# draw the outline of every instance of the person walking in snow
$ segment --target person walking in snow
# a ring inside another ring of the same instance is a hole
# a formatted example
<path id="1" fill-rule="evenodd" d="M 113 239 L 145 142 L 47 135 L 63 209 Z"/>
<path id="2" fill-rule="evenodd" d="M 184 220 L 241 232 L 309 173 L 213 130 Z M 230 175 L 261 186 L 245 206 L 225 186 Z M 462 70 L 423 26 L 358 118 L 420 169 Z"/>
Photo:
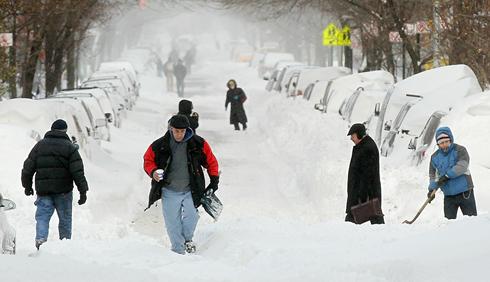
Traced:
<path id="1" fill-rule="evenodd" d="M 178 114 L 184 115 L 188 118 L 190 125 L 190 127 L 194 132 L 196 135 L 196 130 L 199 126 L 199 116 L 197 112 L 193 112 L 193 105 L 191 101 L 183 99 L 179 102 L 179 106 Z"/>
<path id="2" fill-rule="evenodd" d="M 168 61 L 163 65 L 163 70 L 166 80 L 167 90 L 168 92 L 172 92 L 174 88 L 174 68 L 173 64 L 170 60 L 166 60 Z"/>
<path id="3" fill-rule="evenodd" d="M 201 137 L 192 132 L 189 121 L 185 115 L 174 115 L 169 121 L 169 129 L 164 136 L 154 141 L 144 154 L 144 170 L 152 179 L 152 183 L 147 210 L 155 201 L 162 199 L 162 208 L 165 225 L 171 244 L 171 250 L 179 254 L 192 253 L 196 251 L 196 247 L 193 241 L 193 236 L 198 220 L 197 208 L 201 205 L 201 198 L 205 195 L 212 195 L 218 188 L 219 179 L 218 168 L 218 163 L 208 143 Z M 207 169 L 210 180 L 209 186 L 205 187 L 205 181 L 202 167 Z"/>
<path id="4" fill-rule="evenodd" d="M 378 198 L 381 204 L 381 187 L 379 169 L 379 152 L 375 142 L 370 136 L 366 134 L 366 129 L 364 125 L 359 123 L 352 125 L 347 135 L 350 135 L 352 140 L 355 145 L 353 148 L 348 174 L 348 182 L 346 212 L 346 216 L 345 221 L 355 223 L 351 210 L 353 206 L 363 203 L 370 199 Z M 370 220 L 372 224 L 384 224 L 384 216 L 379 216 Z"/>
<path id="5" fill-rule="evenodd" d="M 186 67 L 184 65 L 182 60 L 180 58 L 178 62 L 174 67 L 174 74 L 176 78 L 176 80 L 177 92 L 179 97 L 183 97 L 184 95 L 184 80 L 187 73 Z"/>
<path id="6" fill-rule="evenodd" d="M 447 219 L 456 219 L 459 207 L 464 215 L 473 216 L 477 216 L 477 211 L 474 193 L 474 189 L 472 178 L 469 169 L 469 155 L 465 147 L 454 143 L 454 137 L 449 127 L 441 127 L 436 130 L 435 138 L 437 143 L 438 148 L 431 157 L 429 168 L 429 176 L 430 180 L 429 187 L 428 198 L 433 199 L 432 191 L 440 187 L 444 194 L 444 214 Z"/>
<path id="7" fill-rule="evenodd" d="M 72 217 L 73 183 L 74 181 L 80 194 L 78 204 L 83 205 L 87 199 L 88 184 L 84 174 L 84 169 L 82 160 L 78 150 L 78 146 L 73 144 L 67 134 L 67 124 L 63 119 L 58 119 L 51 125 L 51 130 L 46 133 L 43 139 L 38 142 L 33 148 L 29 154 L 23 165 L 21 176 L 22 185 L 26 196 L 34 195 L 34 191 L 32 187 L 33 182 L 32 179 L 35 173 L 35 189 L 37 196 L 35 203 L 37 208 L 35 216 L 36 222 L 36 230 L 35 245 L 37 249 L 48 239 L 49 223 L 55 209 L 59 219 L 58 231 L 59 229 L 59 239 L 71 239 L 72 231 Z"/>
<path id="8" fill-rule="evenodd" d="M 247 117 L 243 105 L 247 98 L 244 91 L 240 88 L 238 88 L 235 80 L 230 79 L 227 84 L 228 89 L 226 97 L 225 106 L 225 110 L 227 110 L 228 105 L 231 104 L 230 115 L 230 124 L 234 125 L 235 130 L 240 130 L 239 124 L 241 122 L 243 130 L 247 130 Z"/>

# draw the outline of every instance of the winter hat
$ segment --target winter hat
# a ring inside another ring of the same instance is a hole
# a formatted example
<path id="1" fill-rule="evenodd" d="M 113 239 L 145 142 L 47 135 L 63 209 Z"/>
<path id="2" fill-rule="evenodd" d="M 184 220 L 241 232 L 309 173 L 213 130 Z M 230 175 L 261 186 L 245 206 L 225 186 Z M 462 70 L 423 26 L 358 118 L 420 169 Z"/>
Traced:
<path id="1" fill-rule="evenodd" d="M 439 144 L 447 140 L 451 140 L 449 135 L 443 132 L 441 132 L 436 138 L 437 143 Z"/>
<path id="2" fill-rule="evenodd" d="M 359 138 L 363 138 L 366 134 L 366 129 L 364 125 L 365 124 L 357 123 L 355 124 L 353 124 L 349 130 L 348 134 L 347 134 L 348 136 L 353 134 L 356 133 L 358 137 Z"/>
<path id="3" fill-rule="evenodd" d="M 63 119 L 59 119 L 55 121 L 54 121 L 51 127 L 51 130 L 55 130 L 65 132 L 67 131 L 67 124 Z"/>
<path id="4" fill-rule="evenodd" d="M 170 126 L 177 129 L 184 129 L 190 127 L 190 124 L 188 118 L 184 115 L 178 114 L 171 117 L 169 124 Z"/>
<path id="5" fill-rule="evenodd" d="M 189 115 L 191 114 L 193 109 L 193 105 L 191 101 L 187 100 L 184 99 L 179 102 L 179 114 Z"/>

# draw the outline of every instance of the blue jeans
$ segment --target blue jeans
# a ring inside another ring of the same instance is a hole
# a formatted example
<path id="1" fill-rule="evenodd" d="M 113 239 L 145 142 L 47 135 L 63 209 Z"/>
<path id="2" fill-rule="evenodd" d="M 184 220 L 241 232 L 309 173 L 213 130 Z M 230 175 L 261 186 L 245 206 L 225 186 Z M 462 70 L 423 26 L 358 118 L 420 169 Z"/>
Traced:
<path id="1" fill-rule="evenodd" d="M 60 240 L 65 239 L 71 239 L 72 223 L 72 210 L 73 192 L 62 194 L 58 194 L 46 196 L 39 196 L 38 194 L 35 204 L 37 208 L 35 216 L 36 222 L 36 240 L 41 240 L 45 241 L 48 239 L 49 227 L 49 222 L 55 210 L 56 210 L 59 219 L 59 223 L 58 227 Z"/>
<path id="2" fill-rule="evenodd" d="M 185 249 L 184 245 L 186 241 L 191 241 L 193 237 L 194 233 L 199 217 L 197 210 L 194 205 L 191 192 L 176 192 L 162 187 L 162 209 L 166 228 L 172 247 L 172 251 L 181 254 L 185 254 Z"/>

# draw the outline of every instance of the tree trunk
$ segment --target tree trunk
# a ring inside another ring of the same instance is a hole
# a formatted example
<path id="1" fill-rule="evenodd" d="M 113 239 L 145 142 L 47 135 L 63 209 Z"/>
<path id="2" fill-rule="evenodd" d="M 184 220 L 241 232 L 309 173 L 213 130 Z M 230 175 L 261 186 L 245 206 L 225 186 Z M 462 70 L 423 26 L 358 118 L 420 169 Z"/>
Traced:
<path id="1" fill-rule="evenodd" d="M 78 50 L 78 49 L 75 44 L 69 44 L 73 46 L 67 50 L 66 55 L 66 60 L 67 80 L 67 88 L 71 89 L 75 88 L 76 82 L 76 54 Z"/>
<path id="2" fill-rule="evenodd" d="M 12 33 L 13 43 L 9 51 L 9 67 L 14 71 L 14 75 L 11 76 L 9 80 L 9 89 L 10 97 L 11 99 L 16 98 L 17 98 L 17 86 L 16 73 L 17 75 L 16 58 L 17 54 L 16 49 L 16 44 L 17 40 L 16 35 L 16 14 L 14 9 L 13 21 L 12 26 Z"/>
<path id="3" fill-rule="evenodd" d="M 419 63 L 420 59 L 415 50 L 404 29 L 404 24 L 397 13 L 396 8 L 393 2 L 393 0 L 386 0 L 385 4 L 390 12 L 395 24 L 395 26 L 401 38 L 405 44 L 406 51 L 407 51 L 411 59 L 411 62 L 414 73 L 419 73 L 420 71 Z"/>
<path id="4" fill-rule="evenodd" d="M 27 98 L 32 99 L 32 95 L 33 83 L 36 71 L 36 67 L 38 59 L 38 56 L 42 46 L 42 36 L 38 36 L 32 43 L 26 61 L 23 71 L 23 83 L 24 83 L 22 91 L 22 98 Z"/>

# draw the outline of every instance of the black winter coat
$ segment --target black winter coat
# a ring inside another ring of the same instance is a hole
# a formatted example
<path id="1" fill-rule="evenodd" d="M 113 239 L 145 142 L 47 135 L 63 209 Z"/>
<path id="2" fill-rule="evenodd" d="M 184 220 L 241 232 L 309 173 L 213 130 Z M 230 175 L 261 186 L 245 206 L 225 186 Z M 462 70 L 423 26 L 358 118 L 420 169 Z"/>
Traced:
<path id="1" fill-rule="evenodd" d="M 346 209 L 346 213 L 350 213 L 351 207 L 358 204 L 359 202 L 365 202 L 368 198 L 379 198 L 381 203 L 381 187 L 379 169 L 379 151 L 373 139 L 369 136 L 365 136 L 359 143 L 353 147 L 352 155 L 348 175 L 348 195 Z"/>
<path id="2" fill-rule="evenodd" d="M 231 105 L 230 116 L 230 124 L 241 123 L 246 123 L 248 120 L 244 109 L 243 104 L 247 98 L 244 92 L 241 88 L 234 88 L 227 91 L 225 106 L 227 108 L 229 103 Z"/>
<path id="3" fill-rule="evenodd" d="M 194 204 L 196 208 L 202 205 L 200 201 L 206 189 L 204 175 L 202 167 L 207 168 L 211 181 L 217 185 L 219 180 L 218 171 L 218 165 L 216 160 L 205 140 L 201 137 L 197 135 L 193 135 L 187 142 L 188 167 L 189 171 L 190 179 L 191 192 Z M 144 169 L 150 177 L 157 168 L 161 168 L 166 172 L 172 161 L 172 152 L 170 146 L 170 132 L 167 132 L 164 136 L 154 141 L 147 150 L 144 157 Z M 152 178 L 148 208 L 155 202 L 161 198 L 161 189 L 166 183 L 167 174 L 161 181 L 157 182 Z"/>
<path id="4" fill-rule="evenodd" d="M 183 64 L 180 63 L 174 66 L 174 74 L 177 80 L 184 80 L 185 77 L 187 73 L 187 69 L 186 68 Z"/>
<path id="5" fill-rule="evenodd" d="M 67 193 L 73 191 L 73 180 L 75 183 L 80 193 L 85 193 L 88 189 L 88 185 L 84 173 L 83 163 L 77 147 L 73 145 L 66 133 L 54 130 L 46 133 L 43 139 L 34 146 L 24 163 L 21 175 L 22 186 L 25 188 L 32 188 L 32 178 L 35 173 L 35 189 L 37 194 L 43 196 L 47 195 Z"/>
<path id="6" fill-rule="evenodd" d="M 196 130 L 199 126 L 199 115 L 195 112 L 191 111 L 193 110 L 193 106 L 191 101 L 186 100 L 182 100 L 179 104 L 179 110 L 178 114 L 180 114 L 184 115 L 188 118 L 190 125 L 190 126 L 193 130 L 196 134 Z"/>

